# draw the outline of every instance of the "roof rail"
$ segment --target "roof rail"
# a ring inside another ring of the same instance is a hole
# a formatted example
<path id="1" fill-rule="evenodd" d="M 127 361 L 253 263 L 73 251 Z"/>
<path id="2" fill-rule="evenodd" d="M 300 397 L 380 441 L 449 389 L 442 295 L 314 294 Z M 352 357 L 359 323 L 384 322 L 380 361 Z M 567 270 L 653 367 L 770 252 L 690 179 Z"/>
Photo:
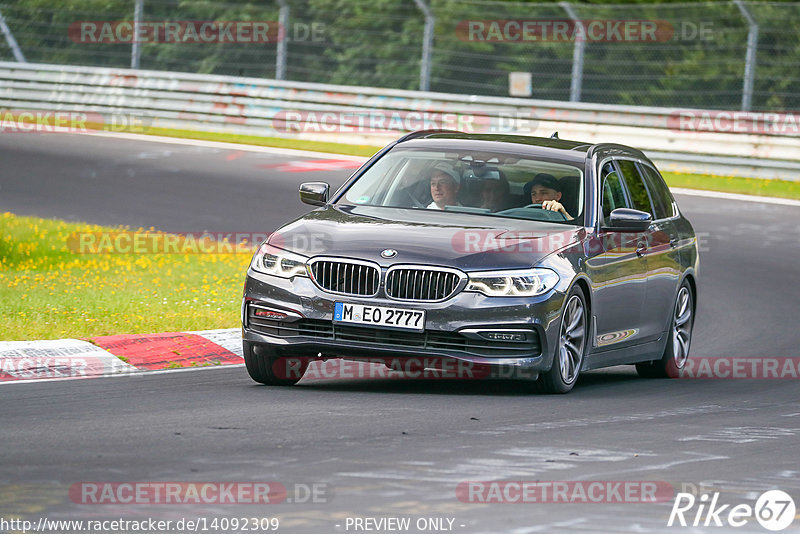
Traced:
<path id="1" fill-rule="evenodd" d="M 398 139 L 395 143 L 398 143 L 417 138 L 422 137 L 426 135 L 438 133 L 450 133 L 459 134 L 464 133 L 455 130 L 443 129 L 427 129 L 425 130 L 418 130 L 407 134 Z"/>
<path id="2" fill-rule="evenodd" d="M 628 152 L 628 153 L 648 159 L 647 155 L 642 151 L 633 147 L 616 143 L 610 143 L 604 142 L 602 143 L 598 143 L 591 145 L 587 151 L 587 158 L 591 158 L 598 151 L 604 149 L 617 149 Z"/>

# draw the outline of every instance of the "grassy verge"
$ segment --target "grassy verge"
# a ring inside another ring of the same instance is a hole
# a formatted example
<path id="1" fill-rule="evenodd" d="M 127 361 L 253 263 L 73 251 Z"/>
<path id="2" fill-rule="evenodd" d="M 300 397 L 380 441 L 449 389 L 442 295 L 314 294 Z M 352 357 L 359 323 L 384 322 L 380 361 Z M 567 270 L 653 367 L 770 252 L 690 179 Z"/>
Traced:
<path id="1" fill-rule="evenodd" d="M 148 333 L 238 327 L 240 296 L 250 252 L 246 247 L 239 248 L 239 253 L 80 254 L 75 245 L 75 232 L 111 232 L 120 230 L 85 224 L 77 224 L 2 213 L 0 217 L 0 307 L 0 340 L 53 339 L 67 337 L 85 337 L 129 333 Z"/>
<path id="2" fill-rule="evenodd" d="M 800 182 L 722 176 L 673 173 L 662 173 L 669 186 L 685 188 L 795 199 L 800 199 Z M 265 146 L 369 157 L 379 150 L 381 146 L 356 145 L 282 138 L 195 131 L 158 128 L 150 128 L 147 133 L 154 135 Z"/>
<path id="3" fill-rule="evenodd" d="M 691 174 L 663 173 L 665 180 L 670 187 L 676 187 L 752 195 L 796 199 L 800 199 L 800 182 L 726 176 L 701 175 Z"/>
<path id="4" fill-rule="evenodd" d="M 381 146 L 354 145 L 339 143 L 291 139 L 276 137 L 268 137 L 187 130 L 156 128 L 148 128 L 145 134 L 163 136 L 223 142 L 311 151 L 330 153 L 334 154 L 370 157 L 383 147 Z"/>

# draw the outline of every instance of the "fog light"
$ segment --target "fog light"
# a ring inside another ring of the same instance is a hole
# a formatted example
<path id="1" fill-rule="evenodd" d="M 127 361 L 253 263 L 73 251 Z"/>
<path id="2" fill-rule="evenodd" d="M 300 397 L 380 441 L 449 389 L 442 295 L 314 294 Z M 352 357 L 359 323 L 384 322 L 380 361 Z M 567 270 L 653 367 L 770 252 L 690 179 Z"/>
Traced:
<path id="1" fill-rule="evenodd" d="M 518 341 L 523 342 L 527 340 L 527 334 L 520 332 L 487 331 L 478 332 L 480 336 L 490 340 L 497 341 Z"/>

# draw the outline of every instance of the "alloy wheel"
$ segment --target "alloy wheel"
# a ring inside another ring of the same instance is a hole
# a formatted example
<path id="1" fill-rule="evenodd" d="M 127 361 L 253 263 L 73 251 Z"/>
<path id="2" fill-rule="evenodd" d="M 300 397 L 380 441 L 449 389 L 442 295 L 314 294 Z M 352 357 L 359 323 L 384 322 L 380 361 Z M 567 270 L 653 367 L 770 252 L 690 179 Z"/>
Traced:
<path id="1" fill-rule="evenodd" d="M 674 315 L 672 337 L 673 335 L 672 346 L 673 352 L 672 356 L 676 367 L 681 370 L 688 360 L 691 337 L 691 333 L 693 324 L 692 317 L 692 309 L 691 294 L 688 287 L 682 286 L 677 296 Z"/>
<path id="2" fill-rule="evenodd" d="M 565 384 L 571 384 L 576 380 L 580 370 L 583 358 L 586 329 L 585 324 L 585 309 L 582 299 L 577 295 L 572 295 L 566 305 L 564 315 L 562 319 L 558 353 L 561 376 Z"/>

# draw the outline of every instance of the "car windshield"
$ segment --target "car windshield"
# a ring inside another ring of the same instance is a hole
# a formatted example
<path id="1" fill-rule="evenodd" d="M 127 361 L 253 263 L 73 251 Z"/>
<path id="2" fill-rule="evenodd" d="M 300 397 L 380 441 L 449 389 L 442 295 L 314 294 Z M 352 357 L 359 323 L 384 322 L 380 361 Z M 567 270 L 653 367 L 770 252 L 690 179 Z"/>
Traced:
<path id="1" fill-rule="evenodd" d="M 583 216 L 584 197 L 584 174 L 579 166 L 567 162 L 535 159 L 528 155 L 508 153 L 462 152 L 450 152 L 416 148 L 395 148 L 380 159 L 349 187 L 339 202 L 356 205 L 445 211 L 553 222 L 574 223 Z"/>

